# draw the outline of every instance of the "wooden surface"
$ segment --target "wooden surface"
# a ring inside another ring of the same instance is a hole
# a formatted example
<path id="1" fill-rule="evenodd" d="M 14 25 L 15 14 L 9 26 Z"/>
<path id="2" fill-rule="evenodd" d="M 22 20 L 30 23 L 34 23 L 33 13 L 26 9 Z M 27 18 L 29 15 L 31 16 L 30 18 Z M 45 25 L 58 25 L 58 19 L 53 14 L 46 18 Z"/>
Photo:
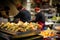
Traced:
<path id="1" fill-rule="evenodd" d="M 12 39 L 22 39 L 23 38 L 27 40 L 30 40 L 30 39 L 36 39 L 42 37 L 41 36 L 36 34 L 36 32 L 31 32 L 27 34 L 22 34 L 22 35 L 12 35 L 12 36 L 8 34 L 5 34 L 6 33 L 0 32 L 0 34 L 3 38 L 8 39 L 10 40 L 10 38 L 9 37 L 11 37 Z M 34 37 L 31 37 L 34 36 Z M 1 34 L 2 34 L 2 35 Z M 28 37 L 29 37 L 29 38 Z"/>
<path id="2" fill-rule="evenodd" d="M 12 38 L 17 38 L 26 37 L 36 35 L 38 34 L 40 30 L 34 31 L 25 32 L 17 34 L 16 33 L 12 33 L 7 31 L 0 30 L 0 32 L 4 33 L 8 35 L 11 35 Z"/>

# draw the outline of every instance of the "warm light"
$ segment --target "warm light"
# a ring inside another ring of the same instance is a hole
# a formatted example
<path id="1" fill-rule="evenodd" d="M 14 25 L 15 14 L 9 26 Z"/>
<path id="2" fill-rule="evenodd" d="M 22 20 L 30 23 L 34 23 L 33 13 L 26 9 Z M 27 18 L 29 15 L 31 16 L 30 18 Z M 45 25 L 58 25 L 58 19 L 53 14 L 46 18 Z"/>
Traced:
<path id="1" fill-rule="evenodd" d="M 27 2 L 30 2 L 30 0 L 27 0 Z"/>
<path id="2" fill-rule="evenodd" d="M 47 30 L 41 31 L 42 32 L 38 35 L 42 35 L 44 38 L 54 36 L 55 35 L 55 31 L 50 29 L 48 26 Z"/>
<path id="3" fill-rule="evenodd" d="M 48 30 L 50 30 L 49 26 L 47 29 Z"/>

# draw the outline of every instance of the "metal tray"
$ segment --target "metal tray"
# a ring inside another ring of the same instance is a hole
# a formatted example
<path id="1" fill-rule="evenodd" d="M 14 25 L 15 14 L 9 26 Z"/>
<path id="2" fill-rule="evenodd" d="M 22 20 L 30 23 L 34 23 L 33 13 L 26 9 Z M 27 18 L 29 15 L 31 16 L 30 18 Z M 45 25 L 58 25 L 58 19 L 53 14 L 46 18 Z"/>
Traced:
<path id="1" fill-rule="evenodd" d="M 8 35 L 11 35 L 11 37 L 16 38 L 24 37 L 36 35 L 40 33 L 40 30 L 31 31 L 33 30 L 29 31 L 23 32 L 12 33 L 8 31 L 4 30 L 0 30 L 0 32 L 2 32 Z"/>

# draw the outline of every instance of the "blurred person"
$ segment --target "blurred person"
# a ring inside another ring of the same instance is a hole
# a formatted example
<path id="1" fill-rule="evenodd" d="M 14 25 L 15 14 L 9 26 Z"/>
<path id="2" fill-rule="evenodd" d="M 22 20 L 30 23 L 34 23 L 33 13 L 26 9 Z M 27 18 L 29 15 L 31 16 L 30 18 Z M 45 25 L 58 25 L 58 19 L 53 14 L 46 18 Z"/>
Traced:
<path id="1" fill-rule="evenodd" d="M 41 28 L 42 30 L 45 24 L 45 19 L 44 12 L 40 10 L 40 7 L 37 12 L 37 9 L 35 9 L 36 14 L 35 17 L 36 15 L 35 22 L 36 22 L 41 25 Z"/>
<path id="2" fill-rule="evenodd" d="M 9 13 L 10 9 L 9 6 L 4 6 L 4 9 L 6 14 L 6 18 L 9 18 Z"/>
<path id="3" fill-rule="evenodd" d="M 1 10 L 1 14 L 3 18 L 9 18 L 9 12 L 10 8 L 8 6 L 4 6 Z"/>
<path id="4" fill-rule="evenodd" d="M 0 22 L 7 22 L 9 17 L 8 16 L 5 11 L 4 7 L 1 7 L 0 5 Z"/>
<path id="5" fill-rule="evenodd" d="M 4 14 L 5 17 L 3 18 L 8 19 L 9 23 L 11 20 L 9 15 L 10 9 L 11 8 L 7 5 L 4 6 L 5 16 Z"/>
<path id="6" fill-rule="evenodd" d="M 52 18 L 53 16 L 52 15 L 53 13 L 51 9 L 50 8 L 48 14 L 51 15 L 47 17 L 49 18 Z"/>
<path id="7" fill-rule="evenodd" d="M 21 5 L 16 9 L 20 12 L 14 17 L 16 22 L 20 21 L 25 22 L 30 22 L 31 18 L 31 15 L 29 11 L 22 7 L 24 6 Z"/>
<path id="8" fill-rule="evenodd" d="M 7 6 L 1 7 L 0 5 L 0 13 L 3 18 L 8 18 L 10 8 Z"/>

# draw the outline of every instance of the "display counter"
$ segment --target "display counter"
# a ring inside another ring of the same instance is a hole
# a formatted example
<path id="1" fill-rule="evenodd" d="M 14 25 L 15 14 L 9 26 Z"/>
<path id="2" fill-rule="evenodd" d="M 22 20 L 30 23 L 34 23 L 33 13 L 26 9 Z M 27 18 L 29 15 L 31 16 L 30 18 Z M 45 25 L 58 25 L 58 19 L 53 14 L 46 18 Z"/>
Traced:
<path id="1" fill-rule="evenodd" d="M 37 23 L 26 23 L 28 22 L 25 23 L 21 22 L 17 23 L 13 23 L 7 22 L 9 23 L 4 24 L 6 23 L 2 23 L 0 26 L 0 32 L 1 36 L 0 37 L 1 37 L 5 38 L 9 40 L 10 39 L 18 39 L 19 38 L 20 39 L 26 37 L 37 35 L 39 34 L 41 30 L 40 31 L 39 27 Z"/>
<path id="2" fill-rule="evenodd" d="M 25 22 L 27 23 L 20 22 L 16 24 L 17 23 L 9 23 L 9 22 L 5 24 L 3 22 L 0 26 L 0 37 L 5 38 L 7 40 L 16 40 L 14 39 L 19 40 L 17 39 L 26 40 L 33 40 L 37 39 L 38 40 L 42 40 L 46 38 L 56 38 L 60 38 L 58 35 L 60 35 L 56 33 L 60 31 L 56 31 L 53 27 L 53 29 L 51 29 L 48 27 L 49 28 L 45 30 L 41 30 L 40 27 L 41 26 L 36 23 L 34 23 L 30 22 L 32 23 L 29 23 Z M 52 22 L 52 24 L 53 24 L 53 23 Z M 50 24 L 49 23 L 49 25 L 50 25 Z M 56 36 L 57 36 L 58 37 L 56 37 Z"/>
<path id="3" fill-rule="evenodd" d="M 1 36 L 0 37 L 2 37 L 6 39 L 7 40 L 15 40 L 19 39 L 23 40 L 27 40 L 30 39 L 28 40 L 33 39 L 41 39 L 42 40 L 43 38 L 41 35 L 37 35 L 35 32 L 31 32 L 23 34 L 17 35 L 10 34 L 6 32 L 0 31 Z"/>

